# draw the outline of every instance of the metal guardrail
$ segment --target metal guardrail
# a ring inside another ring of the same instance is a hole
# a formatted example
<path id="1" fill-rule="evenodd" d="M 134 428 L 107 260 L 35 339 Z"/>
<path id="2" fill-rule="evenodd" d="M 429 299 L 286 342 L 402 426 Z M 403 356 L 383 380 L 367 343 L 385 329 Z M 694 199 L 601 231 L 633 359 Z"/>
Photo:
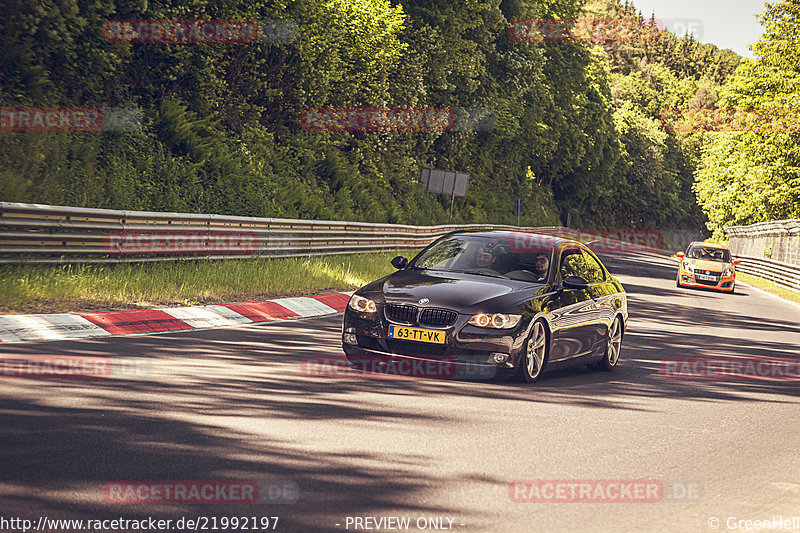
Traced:
<path id="1" fill-rule="evenodd" d="M 588 232 L 555 226 L 531 228 L 502 225 L 456 225 L 416 226 L 335 221 L 316 221 L 270 218 L 242 217 L 222 215 L 128 211 L 0 202 L 0 263 L 107 263 L 176 260 L 181 259 L 216 259 L 254 257 L 282 257 L 388 251 L 404 248 L 421 248 L 450 231 L 464 229 L 498 229 L 526 231 L 568 237 L 586 242 L 603 237 Z M 739 268 L 742 272 L 767 279 L 789 289 L 800 291 L 800 266 L 773 260 L 746 255 L 735 255 L 743 261 Z M 617 241 L 621 250 L 661 251 L 655 249 Z"/>
<path id="2" fill-rule="evenodd" d="M 800 220 L 791 219 L 756 223 L 748 226 L 733 226 L 725 228 L 729 236 L 729 248 L 734 256 L 743 262 L 737 269 L 742 272 L 768 280 L 788 289 L 800 292 Z"/>
<path id="3" fill-rule="evenodd" d="M 644 232 L 631 242 L 621 240 L 632 236 L 621 233 L 612 237 L 555 226 L 534 228 L 487 224 L 422 226 L 333 221 L 319 221 L 198 214 L 128 211 L 0 202 L 0 263 L 105 263 L 200 259 L 216 259 L 254 257 L 280 257 L 387 251 L 403 248 L 421 248 L 450 231 L 469 229 L 498 229 L 526 231 L 572 238 L 586 242 L 599 239 L 607 251 L 658 251 L 634 242 L 649 242 L 650 232 Z"/>
<path id="4" fill-rule="evenodd" d="M 218 259 L 262 256 L 280 257 L 387 251 L 403 248 L 421 248 L 450 231 L 462 229 L 491 229 L 528 230 L 532 229 L 503 225 L 462 225 L 414 226 L 334 221 L 315 221 L 218 215 L 129 211 L 0 202 L 0 263 L 67 263 L 130 262 L 187 259 Z M 540 227 L 536 232 L 553 234 L 574 231 L 559 227 Z"/>
<path id="5" fill-rule="evenodd" d="M 737 271 L 748 274 L 774 282 L 776 284 L 789 289 L 800 292 L 800 266 L 767 259 L 747 256 L 734 256 L 741 260 L 741 264 L 736 267 Z"/>

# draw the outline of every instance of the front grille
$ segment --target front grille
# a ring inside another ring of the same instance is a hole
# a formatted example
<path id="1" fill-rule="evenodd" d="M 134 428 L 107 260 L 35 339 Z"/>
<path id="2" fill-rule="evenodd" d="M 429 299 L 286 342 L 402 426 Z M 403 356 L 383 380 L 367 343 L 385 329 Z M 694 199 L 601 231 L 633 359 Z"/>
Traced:
<path id="1" fill-rule="evenodd" d="M 442 309 L 424 309 L 419 318 L 419 324 L 421 325 L 437 327 L 448 327 L 455 321 L 458 315 L 456 312 Z"/>
<path id="2" fill-rule="evenodd" d="M 719 279 L 714 280 L 712 281 L 696 279 L 696 282 L 703 285 L 714 286 L 715 286 L 719 283 Z"/>
<path id="3" fill-rule="evenodd" d="M 408 324 L 412 324 L 416 322 L 418 311 L 417 307 L 409 305 L 386 304 L 385 311 L 386 318 L 394 322 Z"/>

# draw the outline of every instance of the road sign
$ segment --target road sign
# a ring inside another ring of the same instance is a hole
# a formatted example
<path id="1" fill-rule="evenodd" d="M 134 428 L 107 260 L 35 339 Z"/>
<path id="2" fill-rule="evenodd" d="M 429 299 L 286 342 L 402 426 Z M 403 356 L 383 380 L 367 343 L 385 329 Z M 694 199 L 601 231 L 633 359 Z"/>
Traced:
<path id="1" fill-rule="evenodd" d="M 457 172 L 455 178 L 453 193 L 454 196 L 462 197 L 466 197 L 468 184 L 470 175 L 467 173 Z"/>
<path id="2" fill-rule="evenodd" d="M 423 168 L 421 171 L 421 182 L 425 190 L 428 192 L 439 194 L 447 194 L 451 196 L 451 200 L 450 213 L 448 222 L 452 219 L 452 215 L 454 200 L 456 196 L 462 197 L 466 196 L 469 178 L 469 174 L 455 171 L 447 171 L 436 169 Z"/>
<path id="3" fill-rule="evenodd" d="M 427 192 L 462 197 L 466 197 L 468 185 L 470 175 L 466 173 L 454 171 L 448 171 L 437 169 L 422 168 L 421 173 L 421 182 L 424 188 Z"/>
<path id="4" fill-rule="evenodd" d="M 515 202 L 513 209 L 513 213 L 517 218 L 517 226 L 521 225 L 520 224 L 520 217 L 524 215 L 524 206 L 521 199 L 519 197 Z"/>

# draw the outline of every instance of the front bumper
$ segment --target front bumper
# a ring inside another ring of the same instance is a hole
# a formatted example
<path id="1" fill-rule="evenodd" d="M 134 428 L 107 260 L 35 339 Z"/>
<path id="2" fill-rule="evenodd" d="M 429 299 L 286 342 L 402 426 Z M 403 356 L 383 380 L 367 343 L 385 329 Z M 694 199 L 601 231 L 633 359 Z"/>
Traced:
<path id="1" fill-rule="evenodd" d="M 375 362 L 400 365 L 402 361 L 418 361 L 446 366 L 444 373 L 441 366 L 437 367 L 437 377 L 446 377 L 472 379 L 488 379 L 511 373 L 514 369 L 524 341 L 527 324 L 524 320 L 513 330 L 495 330 L 466 325 L 469 316 L 459 315 L 454 324 L 446 328 L 431 328 L 424 326 L 412 326 L 427 329 L 437 329 L 445 332 L 445 345 L 393 339 L 388 337 L 388 325 L 403 326 L 388 321 L 384 316 L 380 305 L 378 311 L 370 315 L 349 310 L 345 311 L 342 334 L 342 347 L 349 361 L 357 367 L 362 366 L 367 367 Z M 496 354 L 502 361 L 497 363 L 494 359 Z"/>
<path id="2" fill-rule="evenodd" d="M 678 277 L 678 281 L 681 286 L 685 287 L 710 289 L 725 292 L 731 292 L 734 290 L 735 282 L 735 274 L 728 276 L 719 276 L 717 280 L 713 281 L 702 280 L 696 279 L 693 273 L 682 268 L 679 268 Z"/>

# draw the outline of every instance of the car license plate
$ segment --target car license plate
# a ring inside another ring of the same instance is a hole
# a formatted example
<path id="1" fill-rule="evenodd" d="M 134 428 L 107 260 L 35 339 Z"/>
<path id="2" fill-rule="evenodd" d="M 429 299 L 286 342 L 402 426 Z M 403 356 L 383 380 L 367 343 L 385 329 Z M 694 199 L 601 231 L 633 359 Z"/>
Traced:
<path id="1" fill-rule="evenodd" d="M 440 330 L 429 330 L 416 328 L 402 327 L 390 325 L 388 331 L 388 337 L 391 338 L 405 340 L 409 340 L 421 342 L 443 344 L 445 343 L 445 332 Z"/>
<path id="2" fill-rule="evenodd" d="M 700 280 L 709 281 L 717 281 L 718 279 L 716 276 L 699 274 L 695 274 L 696 278 Z"/>

